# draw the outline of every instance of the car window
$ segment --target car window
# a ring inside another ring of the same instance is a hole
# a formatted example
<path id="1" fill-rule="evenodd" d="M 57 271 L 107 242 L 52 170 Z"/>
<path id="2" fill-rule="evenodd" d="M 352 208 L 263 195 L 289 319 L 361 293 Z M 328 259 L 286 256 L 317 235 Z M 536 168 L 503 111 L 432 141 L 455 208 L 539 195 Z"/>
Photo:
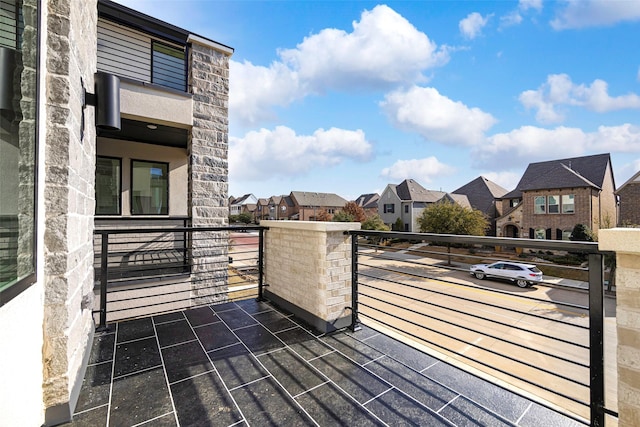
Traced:
<path id="1" fill-rule="evenodd" d="M 490 266 L 490 268 L 497 269 L 502 269 L 504 268 L 504 264 L 500 263 L 501 264 L 495 264 Z"/>

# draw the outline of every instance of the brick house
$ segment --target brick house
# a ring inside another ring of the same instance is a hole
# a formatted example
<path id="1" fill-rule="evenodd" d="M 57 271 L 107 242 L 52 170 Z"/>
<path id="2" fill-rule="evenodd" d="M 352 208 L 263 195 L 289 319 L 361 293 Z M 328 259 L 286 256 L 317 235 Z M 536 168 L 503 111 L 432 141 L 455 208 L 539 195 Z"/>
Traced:
<path id="1" fill-rule="evenodd" d="M 624 227 L 633 226 L 640 227 L 640 170 L 628 180 L 619 188 L 617 189 L 616 194 L 619 198 L 618 225 Z"/>
<path id="2" fill-rule="evenodd" d="M 291 191 L 290 198 L 293 204 L 292 210 L 293 214 L 289 218 L 304 221 L 315 221 L 320 211 L 325 211 L 331 216 L 342 209 L 347 204 L 347 200 L 336 194 L 332 193 L 304 192 L 300 191 Z"/>
<path id="3" fill-rule="evenodd" d="M 576 224 L 585 224 L 595 233 L 602 228 L 609 228 L 616 225 L 617 213 L 617 199 L 615 193 L 615 185 L 609 153 L 589 156 L 556 160 L 529 164 L 516 189 L 497 199 L 497 206 L 501 214 L 496 221 L 497 236 L 506 237 L 523 237 L 553 240 L 568 240 L 572 230 Z"/>

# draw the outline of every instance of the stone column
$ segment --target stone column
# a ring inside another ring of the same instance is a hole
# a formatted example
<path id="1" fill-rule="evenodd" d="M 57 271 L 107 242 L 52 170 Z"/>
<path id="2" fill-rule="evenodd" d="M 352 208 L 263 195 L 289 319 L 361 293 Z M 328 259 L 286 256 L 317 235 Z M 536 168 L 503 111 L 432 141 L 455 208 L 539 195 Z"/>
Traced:
<path id="1" fill-rule="evenodd" d="M 42 29 L 47 32 L 42 39 L 46 57 L 43 67 L 46 86 L 42 88 L 45 106 L 40 116 L 40 124 L 46 127 L 46 138 L 39 143 L 45 145 L 40 171 L 44 176 L 44 208 L 37 213 L 44 218 L 44 294 L 43 359 L 45 423 L 51 425 L 67 420 L 75 404 L 83 378 L 83 360 L 88 354 L 88 347 L 94 328 L 92 315 L 93 283 L 93 219 L 95 207 L 95 133 L 93 108 L 86 108 L 84 118 L 85 130 L 84 139 L 80 138 L 80 129 L 83 119 L 81 78 L 88 91 L 93 92 L 93 77 L 96 70 L 97 0 L 49 0 L 42 2 L 44 17 Z"/>
<path id="2" fill-rule="evenodd" d="M 600 230 L 598 234 L 600 249 L 606 251 L 616 251 L 616 274 L 617 308 L 616 312 L 618 345 L 617 350 L 618 394 L 619 427 L 630 427 L 640 425 L 640 229 L 622 228 Z"/>
<path id="3" fill-rule="evenodd" d="M 265 234 L 265 283 L 269 285 L 265 292 L 265 297 L 300 317 L 321 331 L 326 332 L 351 325 L 351 289 L 352 285 L 351 268 L 351 238 L 343 233 L 348 230 L 360 229 L 360 223 L 321 222 L 307 221 L 275 221 L 263 220 L 260 224 L 269 228 Z"/>
<path id="4" fill-rule="evenodd" d="M 189 152 L 189 205 L 192 227 L 211 227 L 228 225 L 228 109 L 229 87 L 229 59 L 232 52 L 220 49 L 214 44 L 196 37 L 190 37 L 191 46 L 190 53 L 189 81 L 193 92 L 193 124 Z M 193 235 L 192 244 L 192 255 L 191 300 L 192 306 L 226 300 L 228 273 L 228 232 L 198 232 Z"/>

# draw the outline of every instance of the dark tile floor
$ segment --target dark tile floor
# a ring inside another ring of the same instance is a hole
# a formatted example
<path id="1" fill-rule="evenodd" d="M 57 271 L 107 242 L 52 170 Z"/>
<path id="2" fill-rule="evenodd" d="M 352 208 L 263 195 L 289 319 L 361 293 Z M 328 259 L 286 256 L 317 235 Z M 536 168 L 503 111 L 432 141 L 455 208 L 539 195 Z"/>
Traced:
<path id="1" fill-rule="evenodd" d="M 319 335 L 270 305 L 252 299 L 117 323 L 111 332 L 96 334 L 87 371 L 71 426 L 248 426 L 338 425 L 505 426 L 576 426 L 580 424 L 533 402 L 464 372 L 365 326 L 358 332 L 343 331 L 329 335 Z"/>

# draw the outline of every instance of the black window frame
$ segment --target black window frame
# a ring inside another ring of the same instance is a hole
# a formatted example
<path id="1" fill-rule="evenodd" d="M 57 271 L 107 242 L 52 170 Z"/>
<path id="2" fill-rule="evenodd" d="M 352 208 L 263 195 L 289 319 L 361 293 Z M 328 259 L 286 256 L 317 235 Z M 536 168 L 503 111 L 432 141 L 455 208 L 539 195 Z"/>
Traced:
<path id="1" fill-rule="evenodd" d="M 130 203 L 129 210 L 131 216 L 169 216 L 170 212 L 169 206 L 170 204 L 170 166 L 169 162 L 165 162 L 145 159 L 130 159 L 130 181 L 129 185 L 130 191 L 129 190 L 130 195 L 129 199 Z M 167 194 L 166 213 L 134 213 L 134 195 L 133 191 L 134 187 L 134 162 L 141 162 L 155 164 L 161 164 L 166 165 L 167 169 L 167 187 L 166 192 Z"/>
<path id="2" fill-rule="evenodd" d="M 392 204 L 385 204 L 383 205 L 383 209 L 384 213 L 395 213 L 395 204 L 391 203 Z"/>
<path id="3" fill-rule="evenodd" d="M 96 216 L 122 216 L 123 189 L 123 159 L 119 157 L 110 156 L 96 155 L 96 173 L 97 171 L 97 160 L 100 158 L 110 159 L 114 160 L 118 160 L 120 164 L 119 183 L 118 211 L 118 213 L 112 214 L 98 213 L 97 204 L 98 198 L 96 193 L 96 210 L 95 212 Z M 98 187 L 96 182 L 96 188 L 95 190 L 97 194 Z"/>

